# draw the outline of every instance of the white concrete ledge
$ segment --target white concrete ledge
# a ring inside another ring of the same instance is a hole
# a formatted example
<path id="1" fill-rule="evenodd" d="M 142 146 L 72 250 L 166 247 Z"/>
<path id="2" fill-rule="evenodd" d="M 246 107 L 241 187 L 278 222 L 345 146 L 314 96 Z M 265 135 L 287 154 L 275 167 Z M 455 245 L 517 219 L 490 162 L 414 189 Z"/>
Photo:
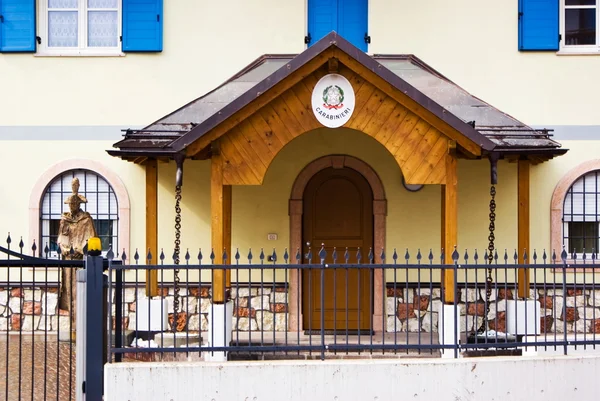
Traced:
<path id="1" fill-rule="evenodd" d="M 105 367 L 105 401 L 168 400 L 258 400 L 263 401 L 278 400 L 396 400 L 400 399 L 448 401 L 463 400 L 563 400 L 568 399 L 589 400 L 596 399 L 597 379 L 600 373 L 600 356 L 565 357 L 499 357 L 458 359 L 341 360 L 321 361 L 285 361 L 253 362 L 115 363 Z"/>

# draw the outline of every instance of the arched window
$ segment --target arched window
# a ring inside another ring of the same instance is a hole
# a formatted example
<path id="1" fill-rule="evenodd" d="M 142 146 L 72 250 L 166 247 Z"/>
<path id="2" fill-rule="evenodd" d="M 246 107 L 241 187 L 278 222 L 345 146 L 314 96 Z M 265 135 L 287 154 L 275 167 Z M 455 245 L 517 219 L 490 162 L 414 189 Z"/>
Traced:
<path id="1" fill-rule="evenodd" d="M 101 176 L 89 170 L 81 169 L 67 171 L 54 178 L 44 191 L 40 205 L 40 243 L 43 250 L 47 244 L 50 250 L 49 257 L 57 258 L 59 253 L 57 242 L 60 221 L 62 213 L 69 211 L 69 206 L 63 202 L 72 194 L 72 180 L 77 177 L 80 182 L 79 193 L 87 198 L 87 203 L 82 203 L 80 207 L 92 215 L 97 234 L 101 240 L 104 253 L 111 247 L 117 252 L 119 248 L 118 237 L 119 228 L 118 203 L 115 192 L 108 182 Z"/>
<path id="2" fill-rule="evenodd" d="M 564 196 L 562 223 L 563 221 L 563 244 L 569 254 L 575 253 L 579 254 L 584 253 L 599 252 L 600 199 L 600 170 L 593 170 L 579 177 L 569 188 Z"/>

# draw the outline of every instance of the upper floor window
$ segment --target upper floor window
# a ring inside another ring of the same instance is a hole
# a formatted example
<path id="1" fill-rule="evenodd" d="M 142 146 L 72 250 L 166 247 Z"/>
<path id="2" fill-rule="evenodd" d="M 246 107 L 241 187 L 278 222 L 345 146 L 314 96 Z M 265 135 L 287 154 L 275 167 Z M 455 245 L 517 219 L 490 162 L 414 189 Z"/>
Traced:
<path id="1" fill-rule="evenodd" d="M 91 55 L 119 55 L 123 52 L 162 52 L 163 26 L 163 0 L 22 0 L 9 2 L 0 0 L 0 53 L 23 52 L 37 52 L 42 55 L 86 56 Z"/>
<path id="2" fill-rule="evenodd" d="M 561 49 L 566 51 L 589 52 L 593 52 L 598 51 L 600 42 L 598 24 L 598 15 L 599 9 L 598 4 L 598 0 L 561 0 L 562 7 L 561 12 Z"/>
<path id="3" fill-rule="evenodd" d="M 600 51 L 600 32 L 599 25 L 600 7 L 599 0 L 519 0 L 518 27 L 518 43 L 520 51 L 560 51 L 560 53 L 592 53 Z"/>
<path id="4" fill-rule="evenodd" d="M 309 47 L 332 31 L 335 31 L 344 38 L 360 49 L 366 52 L 370 39 L 368 33 L 368 0 L 308 0 L 308 33 L 306 40 Z"/>
<path id="5" fill-rule="evenodd" d="M 41 250 L 47 245 L 50 251 L 49 257 L 56 258 L 59 253 L 57 241 L 59 233 L 60 222 L 62 214 L 69 211 L 69 205 L 63 202 L 72 194 L 72 180 L 78 177 L 80 185 L 79 193 L 86 198 L 87 203 L 81 203 L 80 208 L 90 214 L 93 220 L 97 236 L 101 239 L 103 253 L 107 252 L 110 247 L 117 253 L 118 247 L 118 226 L 119 220 L 117 199 L 114 190 L 104 178 L 88 170 L 78 169 L 65 172 L 54 179 L 47 187 L 41 200 L 40 216 Z"/>
<path id="6" fill-rule="evenodd" d="M 40 29 L 46 39 L 41 44 L 44 50 L 50 52 L 83 54 L 87 52 L 104 53 L 110 54 L 120 52 L 121 25 L 120 21 L 121 11 L 121 2 L 117 0 L 41 0 Z"/>
<path id="7" fill-rule="evenodd" d="M 600 201 L 600 170 L 596 170 L 585 174 L 576 180 L 568 190 L 564 199 L 563 212 L 563 243 L 566 249 L 569 254 L 579 254 L 584 253 L 599 252 Z"/>

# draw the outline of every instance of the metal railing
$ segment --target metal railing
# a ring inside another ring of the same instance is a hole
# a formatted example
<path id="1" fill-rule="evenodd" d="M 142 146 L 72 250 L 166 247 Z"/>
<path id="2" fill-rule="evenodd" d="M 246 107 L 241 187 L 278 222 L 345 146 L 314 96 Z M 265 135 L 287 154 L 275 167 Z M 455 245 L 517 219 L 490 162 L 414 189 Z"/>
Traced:
<path id="1" fill-rule="evenodd" d="M 22 238 L 15 249 L 10 233 L 6 241 L 6 247 L 0 247 L 0 377 L 0 399 L 11 400 L 75 400 L 77 396 L 76 387 L 76 338 L 83 333 L 77 333 L 76 316 L 77 305 L 81 306 L 76 292 L 76 271 L 84 270 L 86 263 L 82 260 L 61 260 L 49 257 L 53 254 L 46 245 L 43 250 L 39 250 L 34 242 L 30 249 L 31 255 L 25 254 L 25 248 Z M 100 256 L 100 267 L 106 270 L 108 266 L 108 260 L 103 260 Z M 96 305 L 99 311 L 105 300 L 101 300 Z"/>
<path id="2" fill-rule="evenodd" d="M 205 360 L 217 353 L 226 352 L 228 359 L 393 357 L 402 355 L 419 356 L 517 355 L 546 352 L 591 352 L 600 344 L 600 286 L 596 282 L 596 254 L 570 261 L 565 251 L 561 256 L 532 253 L 532 264 L 519 264 L 517 254 L 494 255 L 492 265 L 485 264 L 487 255 L 454 252 L 451 265 L 429 251 L 427 255 L 393 252 L 388 262 L 384 251 L 379 256 L 382 263 L 375 263 L 372 250 L 365 257 L 359 252 L 327 252 L 323 248 L 314 254 L 309 250 L 303 257 L 298 252 L 292 259 L 285 251 L 280 263 L 276 251 L 266 255 L 262 250 L 257 258 L 251 252 L 243 259 L 237 251 L 231 263 L 215 264 L 214 252 L 206 259 L 200 252 L 195 260 L 187 253 L 179 265 L 167 263 L 163 253 L 159 258 L 159 264 L 153 264 L 150 254 L 143 263 L 137 252 L 130 265 L 125 258 L 120 266 L 109 265 L 109 313 L 115 332 L 109 343 L 109 361 L 136 360 Z M 221 290 L 230 294 L 231 324 L 214 318 L 219 305 L 211 302 L 211 286 L 216 270 L 231 273 L 231 286 Z M 151 300 L 145 297 L 143 274 L 148 269 L 159 270 L 159 296 Z M 452 273 L 455 284 L 453 302 L 444 304 L 445 295 L 440 285 L 442 270 Z M 518 271 L 528 268 L 530 282 L 526 299 L 519 297 Z M 175 279 L 172 272 L 181 268 L 179 310 L 173 308 Z M 491 266 L 492 282 L 486 285 L 486 272 Z M 302 264 L 301 260 L 318 260 L 319 263 Z M 359 287 L 360 291 L 352 292 L 347 289 Z M 224 337 L 215 340 L 215 332 Z M 489 287 L 491 293 L 488 301 L 486 294 Z"/>
<path id="3" fill-rule="evenodd" d="M 597 283 L 597 254 L 563 253 L 559 256 L 533 253 L 529 264 L 519 264 L 517 254 L 493 254 L 491 266 L 486 255 L 453 252 L 451 264 L 444 260 L 442 252 L 379 252 L 377 264 L 372 249 L 364 256 L 359 249 L 327 252 L 324 248 L 295 255 L 249 251 L 244 258 L 236 251 L 231 260 L 223 253 L 224 264 L 216 264 L 214 252 L 207 258 L 200 252 L 193 260 L 188 251 L 179 263 L 168 263 L 163 252 L 155 265 L 149 253 L 142 261 L 137 251 L 130 262 L 125 254 L 116 257 L 110 250 L 106 258 L 87 256 L 87 262 L 59 260 L 36 257 L 37 248 L 31 247 L 32 256 L 25 255 L 22 240 L 14 251 L 10 237 L 6 247 L 0 247 L 0 345 L 0 366 L 6 379 L 0 381 L 0 394 L 6 399 L 75 399 L 75 344 L 73 340 L 75 300 L 65 309 L 60 308 L 64 289 L 75 284 L 64 281 L 62 272 L 87 267 L 78 285 L 84 290 L 86 306 L 78 305 L 85 314 L 84 331 L 76 336 L 90 341 L 85 346 L 85 371 L 101 372 L 104 362 L 147 361 L 238 359 L 313 359 L 420 356 L 433 357 L 464 357 L 479 355 L 521 355 L 539 353 L 593 353 L 600 344 L 600 287 Z M 150 299 L 145 296 L 145 275 L 148 270 L 158 271 L 159 295 Z M 219 292 L 226 294 L 226 304 L 213 302 L 213 282 L 222 284 Z M 101 397 L 102 381 L 94 375 L 94 384 L 86 382 L 97 397 Z M 443 272 L 451 275 L 453 285 L 441 286 Z M 529 286 L 516 282 L 525 268 Z M 231 278 L 231 285 L 216 280 L 217 274 Z M 103 273 L 106 277 L 106 291 L 101 287 Z"/>
<path id="4" fill-rule="evenodd" d="M 21 239 L 16 249 L 11 247 L 12 240 L 9 234 L 6 247 L 0 247 L 0 371 L 3 378 L 0 382 L 0 398 L 7 400 L 75 400 L 75 345 L 73 341 L 75 331 L 74 310 L 75 306 L 73 297 L 66 300 L 62 293 L 66 291 L 73 294 L 74 282 L 65 282 L 62 273 L 67 270 L 74 270 L 83 266 L 83 261 L 53 260 L 47 258 L 49 251 L 45 252 L 46 258 L 35 257 L 37 250 L 35 243 L 31 248 L 31 256 L 24 254 L 24 244 Z"/>

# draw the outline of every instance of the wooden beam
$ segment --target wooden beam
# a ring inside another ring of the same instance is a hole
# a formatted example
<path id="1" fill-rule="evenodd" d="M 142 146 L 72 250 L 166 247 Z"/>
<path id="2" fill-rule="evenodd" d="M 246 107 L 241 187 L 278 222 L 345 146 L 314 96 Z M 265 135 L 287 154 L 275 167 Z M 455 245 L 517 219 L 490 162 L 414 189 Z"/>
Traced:
<path id="1" fill-rule="evenodd" d="M 231 186 L 223 185 L 223 171 L 224 159 L 219 150 L 213 147 L 213 154 L 211 160 L 211 241 L 212 249 L 215 255 L 215 264 L 223 264 L 223 251 L 227 251 L 228 259 L 227 263 L 230 263 L 231 257 Z M 230 286 L 230 271 L 223 269 L 214 269 L 212 280 L 213 303 L 225 303 L 227 300 L 227 290 Z"/>
<path id="2" fill-rule="evenodd" d="M 157 189 L 158 183 L 158 168 L 156 159 L 149 159 L 145 161 L 146 183 L 145 189 L 146 205 L 146 251 L 150 251 L 153 257 L 152 262 L 155 265 L 158 257 L 158 224 L 157 220 L 158 214 L 158 193 Z M 146 293 L 148 297 L 154 297 L 158 295 L 158 270 L 146 270 Z"/>
<path id="3" fill-rule="evenodd" d="M 518 258 L 520 264 L 525 264 L 529 263 L 530 245 L 530 162 L 527 160 L 519 160 L 518 163 Z M 529 269 L 521 268 L 518 271 L 518 296 L 521 298 L 529 298 L 530 277 Z M 527 250 L 527 259 L 524 258 L 524 251 Z"/>
<path id="4" fill-rule="evenodd" d="M 453 265 L 452 254 L 457 243 L 457 219 L 458 215 L 457 204 L 457 162 L 455 149 L 451 144 L 445 157 L 446 173 L 446 184 L 442 186 L 442 233 L 441 238 L 444 251 L 445 264 Z M 453 269 L 449 268 L 442 271 L 442 286 L 444 301 L 447 305 L 454 303 L 456 289 Z"/>

